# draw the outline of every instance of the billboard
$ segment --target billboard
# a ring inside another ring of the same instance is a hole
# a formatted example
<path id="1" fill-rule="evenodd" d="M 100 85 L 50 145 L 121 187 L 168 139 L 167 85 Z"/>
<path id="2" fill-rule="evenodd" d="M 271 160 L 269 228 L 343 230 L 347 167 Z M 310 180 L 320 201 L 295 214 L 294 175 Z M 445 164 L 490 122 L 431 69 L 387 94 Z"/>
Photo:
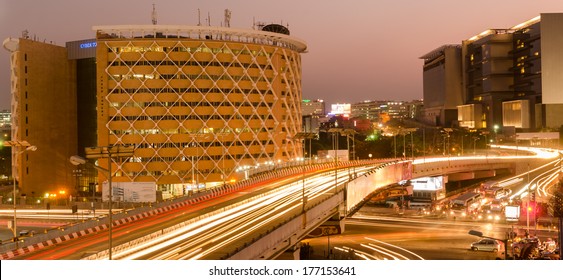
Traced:
<path id="1" fill-rule="evenodd" d="M 442 176 L 438 177 L 425 177 L 413 179 L 410 180 L 412 187 L 413 185 L 413 190 L 439 190 L 444 188 L 444 181 Z"/>
<path id="2" fill-rule="evenodd" d="M 505 206 L 505 217 L 507 221 L 518 221 L 520 216 L 520 206 L 516 205 L 509 205 Z"/>
<path id="3" fill-rule="evenodd" d="M 131 202 L 156 202 L 156 186 L 155 182 L 112 182 L 112 201 Z M 109 201 L 109 188 L 107 180 L 103 185 L 102 190 L 102 201 Z"/>
<path id="4" fill-rule="evenodd" d="M 334 115 L 350 115 L 351 113 L 351 104 L 331 104 L 331 114 Z"/>

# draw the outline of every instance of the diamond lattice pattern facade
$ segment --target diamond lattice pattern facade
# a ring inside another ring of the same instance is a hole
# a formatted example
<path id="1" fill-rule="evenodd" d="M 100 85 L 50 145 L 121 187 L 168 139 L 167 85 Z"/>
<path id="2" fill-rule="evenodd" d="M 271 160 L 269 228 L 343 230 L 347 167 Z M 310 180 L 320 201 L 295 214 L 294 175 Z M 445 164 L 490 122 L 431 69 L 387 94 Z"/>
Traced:
<path id="1" fill-rule="evenodd" d="M 97 31 L 98 145 L 132 145 L 136 147 L 135 156 L 125 161 L 115 160 L 111 168 L 116 171 L 114 181 L 131 182 L 155 181 L 165 195 L 177 195 L 192 187 L 207 187 L 242 178 L 235 171 L 238 167 L 286 161 L 302 156 L 300 143 L 291 139 L 301 128 L 301 54 L 306 48 L 304 43 L 286 35 L 263 31 L 210 27 L 135 26 L 131 27 L 94 27 Z"/>

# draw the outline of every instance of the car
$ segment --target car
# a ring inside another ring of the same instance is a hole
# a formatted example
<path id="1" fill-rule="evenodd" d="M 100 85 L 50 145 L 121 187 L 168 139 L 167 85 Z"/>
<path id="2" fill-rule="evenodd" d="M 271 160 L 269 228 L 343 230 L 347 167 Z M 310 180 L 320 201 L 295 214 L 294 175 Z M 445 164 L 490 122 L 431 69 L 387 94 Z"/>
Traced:
<path id="1" fill-rule="evenodd" d="M 498 241 L 493 239 L 485 238 L 471 244 L 471 250 L 476 251 L 484 251 L 499 252 L 501 249 L 501 243 Z"/>
<path id="2" fill-rule="evenodd" d="M 25 237 L 32 236 L 35 234 L 35 231 L 31 230 L 23 230 L 19 232 L 19 236 L 21 237 Z"/>

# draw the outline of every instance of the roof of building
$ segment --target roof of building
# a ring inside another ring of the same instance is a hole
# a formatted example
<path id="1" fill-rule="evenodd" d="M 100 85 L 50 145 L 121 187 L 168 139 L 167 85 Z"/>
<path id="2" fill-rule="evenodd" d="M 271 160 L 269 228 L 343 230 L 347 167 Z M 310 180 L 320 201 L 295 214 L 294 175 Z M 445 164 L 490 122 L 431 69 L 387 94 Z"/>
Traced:
<path id="1" fill-rule="evenodd" d="M 445 49 L 450 48 L 457 48 L 461 49 L 461 45 L 459 44 L 447 44 L 439 47 L 420 57 L 418 58 L 423 59 L 433 59 L 439 56 L 443 53 Z"/>
<path id="2" fill-rule="evenodd" d="M 285 47 L 303 53 L 307 51 L 307 45 L 304 41 L 295 37 L 279 33 L 259 30 L 245 29 L 239 29 L 227 27 L 201 26 L 167 25 L 117 25 L 115 26 L 93 26 L 93 30 L 97 31 L 97 35 L 98 39 L 110 39 L 114 38 L 125 39 L 150 38 L 176 38 L 195 39 L 199 40 L 204 39 L 209 40 L 230 41 L 242 43 L 253 43 Z"/>

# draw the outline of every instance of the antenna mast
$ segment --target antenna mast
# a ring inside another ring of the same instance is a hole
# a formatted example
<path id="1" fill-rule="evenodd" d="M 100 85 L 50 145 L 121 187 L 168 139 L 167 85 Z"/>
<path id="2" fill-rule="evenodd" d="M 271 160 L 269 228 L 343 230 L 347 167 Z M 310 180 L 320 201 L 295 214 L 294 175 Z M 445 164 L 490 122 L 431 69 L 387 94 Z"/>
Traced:
<path id="1" fill-rule="evenodd" d="M 155 4 L 153 4 L 152 19 L 152 23 L 153 25 L 157 25 L 157 15 L 156 11 Z"/>
<path id="2" fill-rule="evenodd" d="M 225 27 L 230 27 L 231 11 L 229 9 L 225 9 L 225 15 L 224 13 L 225 20 L 224 18 L 225 23 Z"/>
<path id="3" fill-rule="evenodd" d="M 196 26 L 201 26 L 201 19 L 200 10 L 198 7 L 198 25 Z"/>

